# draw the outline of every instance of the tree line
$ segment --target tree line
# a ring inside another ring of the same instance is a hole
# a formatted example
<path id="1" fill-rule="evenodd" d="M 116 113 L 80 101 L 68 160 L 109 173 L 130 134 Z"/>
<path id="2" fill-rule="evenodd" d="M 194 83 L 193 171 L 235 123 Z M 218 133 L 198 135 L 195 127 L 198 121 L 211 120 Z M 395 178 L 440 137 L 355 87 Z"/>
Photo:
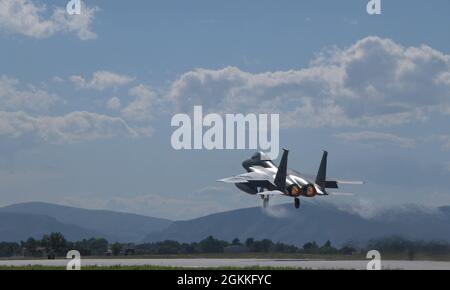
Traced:
<path id="1" fill-rule="evenodd" d="M 108 250 L 109 244 L 107 240 L 102 238 L 98 238 L 84 239 L 80 241 L 72 242 L 68 241 L 61 233 L 57 232 L 42 236 L 40 240 L 38 239 L 30 238 L 25 241 L 21 241 L 20 243 L 12 242 L 0 242 L 0 257 L 24 256 L 27 257 L 35 257 L 56 256 L 61 257 L 65 256 L 67 252 L 74 249 L 79 251 L 81 255 L 88 256 L 103 256 Z"/>
<path id="2" fill-rule="evenodd" d="M 186 243 L 170 240 L 157 242 L 136 244 L 124 243 L 109 243 L 106 239 L 100 238 L 85 239 L 74 242 L 69 241 L 60 233 L 51 233 L 39 239 L 30 238 L 19 243 L 13 242 L 0 242 L 0 257 L 24 256 L 29 257 L 64 257 L 69 250 L 78 250 L 82 256 L 104 256 L 109 255 L 113 256 L 132 255 L 170 255 L 193 254 L 224 253 L 298 253 L 324 255 L 338 254 L 345 255 L 351 255 L 357 253 L 364 253 L 371 249 L 375 249 L 383 253 L 406 254 L 412 259 L 416 253 L 423 253 L 431 255 L 439 255 L 450 254 L 450 246 L 449 242 L 423 241 L 413 241 L 394 236 L 371 240 L 363 248 L 348 243 L 341 247 L 334 247 L 330 240 L 321 245 L 314 241 L 305 243 L 302 247 L 279 242 L 274 242 L 269 239 L 257 240 L 251 237 L 242 242 L 237 238 L 231 241 L 220 240 L 210 236 L 198 242 Z"/>

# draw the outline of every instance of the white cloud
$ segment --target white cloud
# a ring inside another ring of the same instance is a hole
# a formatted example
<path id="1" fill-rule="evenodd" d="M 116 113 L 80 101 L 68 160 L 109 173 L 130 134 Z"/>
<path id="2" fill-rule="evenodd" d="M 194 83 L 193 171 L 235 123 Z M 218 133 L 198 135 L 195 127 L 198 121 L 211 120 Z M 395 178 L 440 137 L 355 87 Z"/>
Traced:
<path id="1" fill-rule="evenodd" d="M 177 110 L 190 111 L 193 105 L 202 104 L 206 110 L 240 112 L 280 112 L 282 125 L 286 127 L 360 126 L 386 126 L 426 120 L 434 113 L 443 113 L 445 108 L 450 108 L 450 83 L 448 77 L 450 70 L 450 57 L 425 45 L 418 47 L 404 47 L 391 40 L 377 37 L 366 37 L 344 50 L 335 49 L 319 54 L 307 69 L 259 73 L 254 74 L 242 71 L 234 66 L 218 70 L 198 69 L 184 73 L 173 83 L 167 96 L 177 106 Z"/>
<path id="2" fill-rule="evenodd" d="M 0 111 L 0 137 L 7 137 L 15 139 L 22 138 L 29 138 L 38 142 L 43 142 L 51 144 L 62 144 L 106 138 L 119 137 L 117 136 L 136 137 L 142 135 L 143 131 L 130 128 L 122 119 L 83 111 L 70 113 L 66 115 L 53 117 L 49 116 L 34 117 L 22 112 L 10 112 Z"/>
<path id="3" fill-rule="evenodd" d="M 108 109 L 115 111 L 119 110 L 121 108 L 121 104 L 120 99 L 116 97 L 113 97 L 107 101 L 107 105 L 106 103 Z"/>
<path id="4" fill-rule="evenodd" d="M 60 100 L 58 96 L 30 85 L 24 86 L 16 79 L 3 75 L 0 79 L 0 149 L 8 152 L 15 148 L 29 147 L 36 143 L 42 142 L 52 144 L 63 144 L 115 137 L 143 137 L 150 136 L 154 130 L 148 124 L 144 126 L 129 126 L 124 119 L 85 111 L 76 111 L 63 115 L 41 115 L 46 114 L 54 103 Z M 122 83 L 125 77 L 116 75 L 109 79 L 107 78 L 112 74 L 100 72 L 95 74 L 89 85 L 100 88 Z M 106 104 L 109 109 L 117 111 L 121 110 L 121 101 L 116 97 L 112 97 Z M 60 82 L 59 78 L 54 81 Z"/>
<path id="5" fill-rule="evenodd" d="M 437 77 L 436 82 L 439 84 L 450 85 L 450 72 L 444 72 L 442 73 Z"/>
<path id="6" fill-rule="evenodd" d="M 146 121 L 150 120 L 155 112 L 154 110 L 157 100 L 157 95 L 150 88 L 143 85 L 139 85 L 134 87 L 129 90 L 129 95 L 136 98 L 131 102 L 122 110 L 122 116 L 128 120 L 137 121 Z"/>
<path id="7" fill-rule="evenodd" d="M 446 135 L 442 134 L 443 135 L 439 135 L 431 137 L 430 140 L 436 140 L 440 142 L 441 144 L 441 148 L 444 150 L 450 150 L 450 135 Z"/>
<path id="8" fill-rule="evenodd" d="M 108 71 L 101 70 L 103 71 L 98 71 L 94 72 L 91 80 L 87 80 L 83 77 L 78 75 L 71 76 L 70 79 L 78 88 L 89 89 L 93 89 L 101 91 L 107 88 L 116 88 L 120 86 L 126 85 L 133 81 L 135 78 L 125 75 L 118 74 Z"/>
<path id="9" fill-rule="evenodd" d="M 399 146 L 405 148 L 410 148 L 415 147 L 416 143 L 414 139 L 402 137 L 392 134 L 379 132 L 367 131 L 362 131 L 360 132 L 353 132 L 336 134 L 335 136 L 340 140 L 348 143 L 352 143 L 356 142 L 356 143 L 379 144 L 387 144 Z"/>
<path id="10" fill-rule="evenodd" d="M 4 75 L 0 76 L 0 109 L 15 110 L 21 110 L 44 111 L 46 110 L 58 100 L 57 96 L 49 93 L 46 91 L 35 87 L 30 85 L 27 86 L 27 89 L 23 90 L 19 89 L 18 87 L 20 84 L 18 80 Z"/>
<path id="11" fill-rule="evenodd" d="M 97 37 L 95 33 L 91 30 L 91 26 L 98 8 L 92 8 L 82 4 L 82 10 L 80 15 L 67 15 L 65 7 L 58 7 L 54 8 L 52 13 L 48 10 L 46 6 L 29 0 L 0 0 L 0 29 L 10 33 L 16 33 L 24 35 L 28 37 L 37 38 L 47 38 L 57 33 L 63 32 L 76 33 L 81 40 L 93 39 Z M 51 15 L 48 17 L 45 15 Z"/>

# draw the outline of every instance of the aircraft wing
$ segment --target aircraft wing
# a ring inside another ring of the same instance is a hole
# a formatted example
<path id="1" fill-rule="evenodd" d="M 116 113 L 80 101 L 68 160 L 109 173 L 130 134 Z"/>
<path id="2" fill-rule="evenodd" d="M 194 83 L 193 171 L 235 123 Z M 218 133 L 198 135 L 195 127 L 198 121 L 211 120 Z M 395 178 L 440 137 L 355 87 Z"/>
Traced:
<path id="1" fill-rule="evenodd" d="M 277 190 L 272 190 L 274 191 L 265 191 L 257 193 L 257 195 L 264 196 L 268 196 L 273 195 L 271 196 L 278 195 L 284 195 L 286 194 L 282 192 Z"/>
<path id="2" fill-rule="evenodd" d="M 248 172 L 250 173 L 246 173 L 231 177 L 217 180 L 217 181 L 221 182 L 230 183 L 242 183 L 254 181 L 266 181 L 273 182 L 273 177 L 270 176 L 262 173 L 256 172 Z"/>
<path id="3" fill-rule="evenodd" d="M 332 182 L 338 184 L 358 185 L 362 185 L 366 183 L 363 181 L 348 180 L 344 180 L 337 178 L 336 178 L 331 177 L 326 179 L 327 182 Z M 298 172 L 294 170 L 290 170 L 290 172 L 288 173 L 296 175 L 307 180 L 313 181 L 316 177 L 314 175 L 310 174 L 305 174 Z"/>
<path id="4" fill-rule="evenodd" d="M 357 185 L 362 185 L 366 183 L 363 181 L 359 181 L 343 180 L 335 180 L 338 184 L 342 184 Z"/>

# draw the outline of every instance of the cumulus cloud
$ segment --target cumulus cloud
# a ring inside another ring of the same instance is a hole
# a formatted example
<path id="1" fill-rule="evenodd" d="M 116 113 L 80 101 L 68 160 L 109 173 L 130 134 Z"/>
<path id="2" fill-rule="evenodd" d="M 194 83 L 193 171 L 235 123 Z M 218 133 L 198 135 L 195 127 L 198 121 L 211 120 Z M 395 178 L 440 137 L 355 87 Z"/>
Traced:
<path id="1" fill-rule="evenodd" d="M 42 38 L 47 38 L 61 32 L 66 33 L 76 33 L 80 40 L 87 40 L 96 38 L 97 36 L 91 29 L 95 14 L 99 9 L 96 7 L 89 7 L 82 3 L 82 10 L 80 15 L 67 15 L 65 7 L 58 7 L 54 8 L 52 14 L 44 4 L 40 4 L 35 1 L 25 0 L 0 0 L 0 29 L 7 32 L 21 34 L 29 37 L 41 39 Z M 51 15 L 46 17 L 47 13 Z"/>
<path id="2" fill-rule="evenodd" d="M 415 147 L 416 143 L 414 139 L 402 137 L 392 134 L 380 132 L 366 131 L 362 131 L 360 132 L 352 132 L 335 134 L 335 137 L 344 142 L 351 143 L 358 143 L 381 144 L 387 144 L 399 146 L 405 148 L 410 148 Z"/>
<path id="3" fill-rule="evenodd" d="M 0 108 L 10 110 L 24 110 L 41 111 L 46 110 L 58 100 L 57 96 L 49 93 L 45 90 L 39 89 L 29 84 L 26 89 L 19 89 L 20 82 L 16 79 L 3 75 L 0 78 Z"/>
<path id="4" fill-rule="evenodd" d="M 157 94 L 148 87 L 143 85 L 139 85 L 134 87 L 129 90 L 129 95 L 136 98 L 131 102 L 122 110 L 122 114 L 124 118 L 134 121 L 147 121 L 151 119 L 154 113 L 155 106 L 157 102 Z"/>
<path id="5" fill-rule="evenodd" d="M 150 125 L 142 126 L 130 126 L 124 119 L 96 113 L 77 110 L 63 115 L 55 115 L 56 112 L 50 110 L 55 103 L 60 100 L 60 97 L 31 85 L 23 85 L 16 79 L 3 75 L 0 80 L 0 149 L 1 153 L 8 153 L 33 146 L 37 143 L 60 144 L 67 144 L 98 139 L 117 137 L 149 137 L 154 130 Z M 112 80 L 107 78 L 112 74 L 100 72 L 94 75 L 93 79 L 86 85 L 101 88 L 123 83 L 123 76 L 113 76 Z M 120 101 L 117 97 L 113 97 L 105 103 L 110 110 L 119 111 L 122 107 Z"/>
<path id="6" fill-rule="evenodd" d="M 117 97 L 111 97 L 107 102 L 107 108 L 114 111 L 119 110 L 121 107 L 121 103 L 119 98 Z"/>
<path id="7" fill-rule="evenodd" d="M 256 73 L 245 72 L 235 67 L 228 67 L 218 70 L 198 69 L 184 73 L 171 86 L 167 96 L 176 106 L 177 110 L 190 111 L 193 105 L 202 104 L 206 110 L 214 111 L 249 112 L 282 112 L 281 120 L 283 127 L 365 126 L 383 126 L 404 124 L 409 122 L 426 120 L 432 113 L 443 112 L 443 108 L 450 108 L 450 56 L 424 45 L 417 47 L 405 47 L 391 40 L 377 37 L 367 37 L 344 49 L 335 49 L 323 52 L 316 57 L 308 68 L 297 70 Z"/>
<path id="8" fill-rule="evenodd" d="M 43 142 L 56 145 L 86 141 L 104 138 L 109 138 L 121 136 L 132 137 L 137 137 L 143 133 L 139 131 L 131 128 L 122 119 L 88 112 L 80 111 L 70 113 L 66 115 L 53 117 L 49 116 L 34 117 L 22 112 L 10 112 L 0 111 L 0 137 L 6 137 L 14 139 L 25 138 L 30 139 L 36 142 Z"/>
<path id="9" fill-rule="evenodd" d="M 108 71 L 101 70 L 103 71 L 97 71 L 93 73 L 91 80 L 87 80 L 83 77 L 78 75 L 71 76 L 70 79 L 78 88 L 89 89 L 93 89 L 101 91 L 107 88 L 116 88 L 128 84 L 134 80 L 134 78 L 126 75 L 122 75 Z"/>

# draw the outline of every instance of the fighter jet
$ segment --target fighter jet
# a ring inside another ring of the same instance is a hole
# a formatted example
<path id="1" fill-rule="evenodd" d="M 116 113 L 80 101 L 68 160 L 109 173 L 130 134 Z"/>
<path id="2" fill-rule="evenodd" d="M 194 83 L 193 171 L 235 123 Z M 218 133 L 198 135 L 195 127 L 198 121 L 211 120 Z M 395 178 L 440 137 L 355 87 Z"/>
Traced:
<path id="1" fill-rule="evenodd" d="M 262 152 L 257 152 L 249 159 L 244 161 L 242 165 L 247 172 L 239 175 L 218 180 L 218 181 L 228 183 L 233 183 L 241 190 L 249 194 L 258 195 L 262 198 L 264 208 L 268 206 L 270 197 L 275 195 L 293 197 L 295 208 L 300 208 L 300 197 L 312 198 L 316 196 L 339 195 L 339 193 L 332 192 L 328 192 L 327 189 L 338 189 L 338 184 L 362 184 L 365 182 L 359 181 L 327 180 L 326 176 L 328 151 L 324 151 L 320 165 L 316 176 L 308 176 L 287 168 L 288 156 L 289 151 L 283 148 L 283 154 L 278 168 L 267 155 Z M 342 195 L 350 195 L 348 194 L 342 193 Z"/>

